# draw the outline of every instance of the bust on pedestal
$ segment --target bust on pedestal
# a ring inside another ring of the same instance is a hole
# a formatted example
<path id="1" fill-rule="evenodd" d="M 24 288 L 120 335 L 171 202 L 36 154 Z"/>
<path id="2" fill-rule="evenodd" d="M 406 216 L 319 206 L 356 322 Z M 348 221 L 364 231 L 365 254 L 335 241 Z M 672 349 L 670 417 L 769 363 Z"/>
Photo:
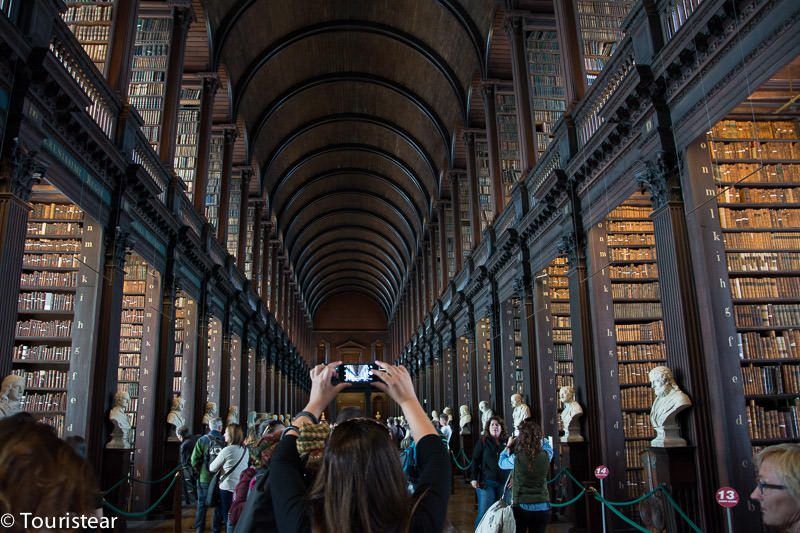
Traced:
<path id="1" fill-rule="evenodd" d="M 239 410 L 238 406 L 230 406 L 226 420 L 226 426 L 233 424 L 239 424 Z"/>
<path id="2" fill-rule="evenodd" d="M 656 396 L 650 411 L 650 420 L 657 436 L 650 443 L 652 447 L 677 447 L 686 446 L 687 442 L 680 435 L 680 428 L 676 420 L 678 414 L 692 405 L 691 400 L 676 384 L 671 370 L 665 366 L 657 366 L 647 373 Z"/>
<path id="3" fill-rule="evenodd" d="M 563 405 L 563 409 L 560 415 L 564 432 L 559 441 L 565 443 L 572 442 L 583 442 L 584 438 L 580 434 L 580 424 L 579 419 L 583 414 L 583 410 L 579 403 L 574 399 L 574 387 L 570 386 L 565 386 L 560 388 L 559 393 L 559 398 Z"/>
<path id="4" fill-rule="evenodd" d="M 461 405 L 459 408 L 460 415 L 459 413 L 460 435 L 471 435 L 471 415 L 469 411 L 469 407 L 466 405 Z"/>
<path id="5" fill-rule="evenodd" d="M 175 396 L 172 401 L 171 409 L 167 416 L 167 424 L 173 427 L 172 428 L 168 437 L 169 440 L 177 440 L 177 431 L 182 427 L 186 426 L 186 420 L 183 411 L 185 403 L 181 396 Z"/>
<path id="6" fill-rule="evenodd" d="M 202 423 L 206 428 L 210 428 L 210 422 L 214 419 L 218 417 L 217 404 L 209 400 L 206 404 L 205 412 L 202 419 Z"/>
<path id="7" fill-rule="evenodd" d="M 439 421 L 439 415 L 438 411 L 434 409 L 434 410 L 431 411 L 431 421 L 434 425 L 434 427 L 438 427 Z"/>
<path id="8" fill-rule="evenodd" d="M 21 402 L 24 396 L 25 382 L 23 377 L 11 374 L 5 377 L 0 388 L 0 418 L 4 418 L 21 412 Z"/>
<path id="9" fill-rule="evenodd" d="M 124 391 L 118 391 L 114 397 L 114 405 L 110 411 L 109 418 L 114 427 L 111 436 L 111 440 L 106 447 L 111 448 L 128 449 L 133 448 L 132 428 L 129 420 L 126 411 L 130 404 L 130 397 L 128 393 Z"/>
<path id="10" fill-rule="evenodd" d="M 448 423 L 452 423 L 453 418 L 452 413 L 452 411 L 450 407 L 445 407 L 442 411 L 442 413 L 446 415 L 448 420 Z"/>
<path id="11" fill-rule="evenodd" d="M 486 426 L 489 420 L 494 414 L 487 401 L 480 401 L 479 404 L 479 410 L 481 414 L 481 435 L 484 435 L 486 432 Z"/>
<path id="12" fill-rule="evenodd" d="M 521 423 L 527 418 L 531 416 L 530 408 L 523 401 L 521 394 L 515 394 L 511 396 L 511 401 L 513 409 L 513 425 L 515 432 Z"/>

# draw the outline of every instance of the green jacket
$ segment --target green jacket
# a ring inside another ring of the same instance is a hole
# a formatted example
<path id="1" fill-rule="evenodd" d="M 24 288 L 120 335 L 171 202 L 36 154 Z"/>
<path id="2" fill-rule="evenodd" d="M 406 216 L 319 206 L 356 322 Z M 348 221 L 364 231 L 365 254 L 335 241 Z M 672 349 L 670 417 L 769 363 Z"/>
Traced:
<path id="1" fill-rule="evenodd" d="M 212 431 L 205 435 L 199 438 L 192 452 L 191 459 L 191 466 L 197 474 L 198 482 L 208 484 L 214 475 L 208 469 L 210 462 L 206 462 L 206 453 L 211 443 L 212 437 L 221 443 L 221 447 L 225 448 L 224 437 L 219 431 Z"/>
<path id="2" fill-rule="evenodd" d="M 549 493 L 547 485 L 547 478 L 550 460 L 548 453 L 542 450 L 532 459 L 522 454 L 516 454 L 514 464 L 513 477 L 512 498 L 513 504 L 529 504 L 549 502 Z"/>

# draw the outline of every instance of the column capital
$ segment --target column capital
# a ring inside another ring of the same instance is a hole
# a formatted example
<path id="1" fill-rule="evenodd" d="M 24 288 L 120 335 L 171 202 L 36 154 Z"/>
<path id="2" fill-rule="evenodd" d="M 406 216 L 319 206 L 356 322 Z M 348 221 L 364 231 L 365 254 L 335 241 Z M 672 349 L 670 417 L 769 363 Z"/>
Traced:
<path id="1" fill-rule="evenodd" d="M 679 176 L 677 158 L 674 153 L 660 150 L 654 158 L 645 162 L 645 171 L 636 176 L 637 182 L 644 188 L 649 189 L 653 210 L 666 206 L 669 202 L 681 200 L 679 180 L 675 179 Z"/>
<path id="2" fill-rule="evenodd" d="M 493 99 L 496 91 L 496 86 L 494 82 L 490 82 L 486 81 L 481 83 L 479 87 L 480 87 L 480 91 L 482 96 L 486 99 Z"/>
<path id="3" fill-rule="evenodd" d="M 222 131 L 224 141 L 227 145 L 235 142 L 238 136 L 238 133 L 235 126 L 226 126 Z"/>
<path id="4" fill-rule="evenodd" d="M 202 81 L 202 88 L 203 94 L 211 93 L 211 96 L 215 95 L 220 85 L 219 79 L 217 74 L 213 72 L 205 72 L 198 74 Z"/>
<path id="5" fill-rule="evenodd" d="M 572 267 L 578 263 L 578 244 L 577 237 L 574 231 L 570 228 L 561 235 L 561 237 L 558 248 L 559 254 L 567 256 L 570 267 Z"/>
<path id="6" fill-rule="evenodd" d="M 9 163 L 2 166 L 6 167 L 7 177 L 6 189 L 18 198 L 24 201 L 28 201 L 31 195 L 33 186 L 36 181 L 45 171 L 44 166 L 38 163 L 36 159 L 38 152 L 31 150 L 26 150 L 18 145 L 13 149 Z"/>
<path id="7" fill-rule="evenodd" d="M 170 4 L 173 6 L 173 28 L 181 29 L 181 32 L 185 34 L 188 30 L 191 24 L 196 21 L 196 19 L 190 1 L 179 0 L 171 0 Z"/>

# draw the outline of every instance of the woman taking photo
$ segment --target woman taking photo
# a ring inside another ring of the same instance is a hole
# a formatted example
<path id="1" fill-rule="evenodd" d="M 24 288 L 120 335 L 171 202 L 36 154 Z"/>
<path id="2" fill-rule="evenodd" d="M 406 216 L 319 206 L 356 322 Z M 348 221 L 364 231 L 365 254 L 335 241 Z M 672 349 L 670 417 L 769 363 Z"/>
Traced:
<path id="1" fill-rule="evenodd" d="M 478 512 L 475 524 L 476 529 L 488 508 L 502 496 L 504 484 L 508 475 L 503 473 L 498 464 L 500 454 L 503 449 L 503 444 L 507 438 L 504 422 L 499 416 L 493 416 L 487 420 L 482 436 L 474 446 L 471 470 L 471 485 L 476 491 L 478 502 Z"/>
<path id="2" fill-rule="evenodd" d="M 547 480 L 550 462 L 553 456 L 553 450 L 548 440 L 544 438 L 541 427 L 531 418 L 527 418 L 518 426 L 519 434 L 517 438 L 509 438 L 506 448 L 501 453 L 499 463 L 504 470 L 512 470 L 512 508 L 518 533 L 544 533 L 550 518 L 550 501 Z"/>
<path id="3" fill-rule="evenodd" d="M 381 381 L 373 383 L 376 388 L 387 394 L 400 406 L 415 436 L 417 451 L 416 457 L 419 476 L 415 496 L 409 496 L 396 447 L 385 427 L 374 420 L 358 418 L 341 423 L 332 432 L 325 448 L 321 468 L 308 494 L 303 480 L 301 460 L 297 450 L 298 428 L 315 423 L 325 408 L 348 383 L 332 384 L 338 362 L 314 367 L 310 373 L 312 385 L 308 404 L 287 429 L 272 458 L 270 476 L 273 486 L 282 488 L 271 493 L 279 532 L 380 532 L 441 531 L 444 523 L 450 488 L 450 472 L 449 457 L 441 439 L 416 398 L 410 376 L 405 368 L 377 361 Z"/>
<path id="4" fill-rule="evenodd" d="M 216 472 L 222 467 L 219 484 L 220 494 L 220 504 L 222 516 L 226 522 L 228 533 L 232 532 L 232 524 L 227 520 L 232 501 L 235 488 L 239 481 L 241 473 L 248 467 L 248 450 L 243 444 L 244 436 L 241 426 L 237 424 L 229 424 L 225 430 L 224 438 L 227 445 L 212 462 L 208 469 L 212 472 Z"/>

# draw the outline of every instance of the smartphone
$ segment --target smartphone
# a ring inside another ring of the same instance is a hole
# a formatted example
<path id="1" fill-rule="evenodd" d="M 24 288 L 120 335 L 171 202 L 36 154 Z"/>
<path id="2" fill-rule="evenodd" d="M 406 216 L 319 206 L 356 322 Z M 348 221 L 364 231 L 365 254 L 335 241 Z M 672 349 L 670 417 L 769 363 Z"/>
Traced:
<path id="1" fill-rule="evenodd" d="M 377 376 L 378 365 L 366 363 L 364 364 L 342 364 L 337 367 L 337 376 L 339 382 L 358 383 L 371 383 L 379 380 Z"/>

